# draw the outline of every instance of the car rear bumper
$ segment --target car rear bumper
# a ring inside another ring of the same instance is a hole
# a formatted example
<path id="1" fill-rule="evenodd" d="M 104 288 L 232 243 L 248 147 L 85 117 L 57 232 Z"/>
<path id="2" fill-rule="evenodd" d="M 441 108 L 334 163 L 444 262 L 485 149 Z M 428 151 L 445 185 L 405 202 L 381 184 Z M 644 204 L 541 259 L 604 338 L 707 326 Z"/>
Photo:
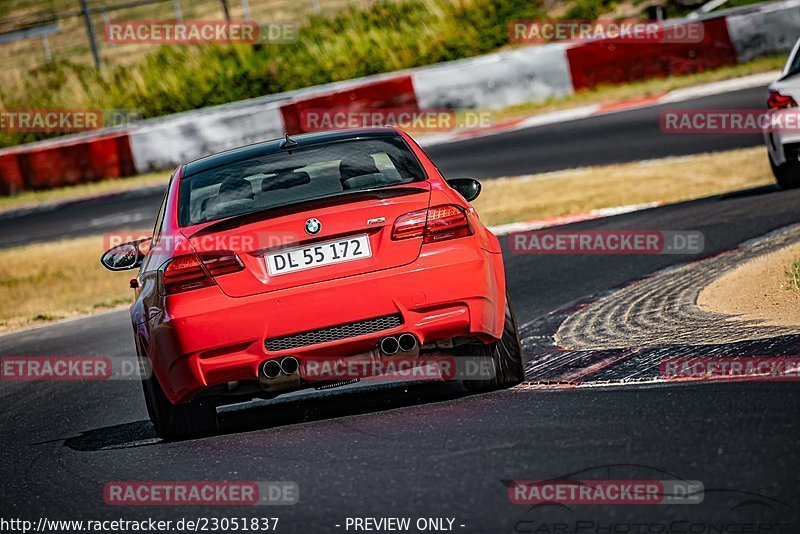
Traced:
<path id="1" fill-rule="evenodd" d="M 380 340 L 389 335 L 407 332 L 414 334 L 422 345 L 461 336 L 474 336 L 490 343 L 502 334 L 505 302 L 505 284 L 501 254 L 489 252 L 477 246 L 473 237 L 424 247 L 421 256 L 411 265 L 242 298 L 227 297 L 216 286 L 168 297 L 166 311 L 150 323 L 151 362 L 166 394 L 173 403 L 188 402 L 211 387 L 236 381 L 257 380 L 259 365 L 267 359 L 292 355 L 297 358 L 341 357 L 360 354 L 375 348 Z M 311 332 L 299 345 L 287 348 L 286 337 Z M 400 324 L 367 321 L 400 315 Z M 331 328 L 356 322 L 355 328 L 335 329 L 331 338 Z M 264 344 L 271 339 L 270 350 Z"/>
<path id="2" fill-rule="evenodd" d="M 786 131 L 765 131 L 763 133 L 764 140 L 772 162 L 777 166 L 782 165 L 790 160 L 797 161 L 800 154 L 800 132 L 788 130 Z M 792 108 L 788 110 L 771 111 L 770 114 L 781 114 L 785 113 L 796 114 L 796 108 Z"/>

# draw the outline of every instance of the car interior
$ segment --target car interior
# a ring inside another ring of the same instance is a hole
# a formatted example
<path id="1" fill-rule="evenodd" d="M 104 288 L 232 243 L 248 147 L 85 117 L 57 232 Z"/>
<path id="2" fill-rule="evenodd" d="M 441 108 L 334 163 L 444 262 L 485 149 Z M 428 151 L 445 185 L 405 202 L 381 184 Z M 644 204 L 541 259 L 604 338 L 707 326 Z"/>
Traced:
<path id="1" fill-rule="evenodd" d="M 390 153 L 392 146 L 387 147 L 385 142 L 366 142 L 362 141 L 330 150 L 311 149 L 305 157 L 299 157 L 258 158 L 226 166 L 188 179 L 190 194 L 189 200 L 191 219 L 193 223 L 209 221 L 284 205 L 300 200 L 318 198 L 338 194 L 346 191 L 370 189 L 407 182 L 416 178 L 418 164 L 399 153 Z M 337 156 L 337 159 L 327 159 L 326 156 Z"/>

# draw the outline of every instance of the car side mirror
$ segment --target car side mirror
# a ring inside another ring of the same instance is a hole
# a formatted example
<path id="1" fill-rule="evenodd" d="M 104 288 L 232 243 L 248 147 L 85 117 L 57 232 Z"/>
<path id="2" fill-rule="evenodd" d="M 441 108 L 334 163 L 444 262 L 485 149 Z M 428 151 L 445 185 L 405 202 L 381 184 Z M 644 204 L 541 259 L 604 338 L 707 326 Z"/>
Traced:
<path id="1" fill-rule="evenodd" d="M 112 271 L 120 271 L 132 269 L 140 267 L 146 253 L 142 250 L 149 245 L 152 240 L 150 237 L 146 239 L 124 243 L 111 248 L 102 255 L 100 260 L 103 266 Z"/>
<path id="2" fill-rule="evenodd" d="M 455 178 L 446 180 L 449 185 L 463 196 L 466 200 L 470 202 L 477 198 L 481 191 L 482 187 L 479 181 L 471 178 Z"/>

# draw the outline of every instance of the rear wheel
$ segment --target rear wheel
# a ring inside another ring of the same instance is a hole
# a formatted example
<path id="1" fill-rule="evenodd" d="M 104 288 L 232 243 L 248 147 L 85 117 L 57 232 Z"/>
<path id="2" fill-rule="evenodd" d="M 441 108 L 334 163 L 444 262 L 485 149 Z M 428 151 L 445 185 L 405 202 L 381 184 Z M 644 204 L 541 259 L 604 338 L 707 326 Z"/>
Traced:
<path id="1" fill-rule="evenodd" d="M 800 187 L 800 162 L 796 161 L 787 161 L 781 165 L 775 165 L 770 156 L 770 165 L 777 182 L 782 189 L 792 189 Z"/>
<path id="2" fill-rule="evenodd" d="M 491 344 L 469 344 L 460 346 L 455 349 L 456 356 L 472 356 L 485 357 L 492 362 L 492 377 L 487 379 L 462 381 L 465 388 L 470 391 L 475 392 L 487 391 L 510 387 L 521 383 L 524 379 L 524 364 L 521 343 L 519 338 L 517 323 L 508 296 L 506 296 L 506 302 L 503 334 L 500 340 Z"/>
<path id="3" fill-rule="evenodd" d="M 150 370 L 150 364 L 140 353 L 139 357 L 143 372 L 143 376 L 149 376 L 142 383 L 148 413 L 158 436 L 164 439 L 178 439 L 207 434 L 218 429 L 218 420 L 215 403 L 208 399 L 180 405 L 175 405 L 170 402 L 160 385 L 154 373 L 144 373 L 145 370 Z"/>

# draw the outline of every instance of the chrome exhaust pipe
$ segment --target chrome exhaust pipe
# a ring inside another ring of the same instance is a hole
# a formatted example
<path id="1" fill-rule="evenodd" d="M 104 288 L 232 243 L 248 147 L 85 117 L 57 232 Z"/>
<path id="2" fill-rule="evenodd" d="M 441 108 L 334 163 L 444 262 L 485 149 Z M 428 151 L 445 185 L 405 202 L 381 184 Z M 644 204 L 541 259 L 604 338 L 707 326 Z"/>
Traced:
<path id="1" fill-rule="evenodd" d="M 296 389 L 302 387 L 302 379 L 299 370 L 299 359 L 289 356 L 280 359 L 274 358 L 266 361 L 262 364 L 258 377 L 258 381 L 262 391 L 272 393 Z"/>
<path id="2" fill-rule="evenodd" d="M 262 364 L 262 374 L 268 379 L 274 379 L 281 375 L 282 370 L 281 366 L 277 360 L 271 359 L 273 360 L 268 360 Z"/>
<path id="3" fill-rule="evenodd" d="M 380 342 L 380 348 L 381 352 L 387 355 L 392 355 L 397 353 L 399 348 L 399 344 L 397 339 L 393 337 L 389 336 L 390 337 L 383 338 Z"/>
<path id="4" fill-rule="evenodd" d="M 415 336 L 409 333 L 404 333 L 399 336 L 398 341 L 399 350 L 403 352 L 410 352 L 414 351 L 417 347 L 417 340 Z"/>
<path id="5" fill-rule="evenodd" d="M 283 358 L 280 362 L 280 370 L 286 375 L 293 375 L 298 371 L 299 367 L 299 361 L 294 357 L 290 356 Z"/>

